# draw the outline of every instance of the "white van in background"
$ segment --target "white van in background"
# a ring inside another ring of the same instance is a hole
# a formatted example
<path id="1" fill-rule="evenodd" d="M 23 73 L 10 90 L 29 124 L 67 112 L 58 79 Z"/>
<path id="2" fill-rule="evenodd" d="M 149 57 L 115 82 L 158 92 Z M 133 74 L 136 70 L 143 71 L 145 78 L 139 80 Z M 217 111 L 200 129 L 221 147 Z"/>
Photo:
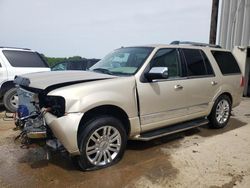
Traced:
<path id="1" fill-rule="evenodd" d="M 17 107 L 18 103 L 17 104 L 18 98 L 16 92 L 15 85 L 13 81 L 16 75 L 18 75 L 35 72 L 50 71 L 50 69 L 47 63 L 46 62 L 39 53 L 36 52 L 29 49 L 23 48 L 1 47 L 0 48 L 0 100 L 3 101 L 4 105 L 8 111 L 13 112 L 15 112 Z"/>

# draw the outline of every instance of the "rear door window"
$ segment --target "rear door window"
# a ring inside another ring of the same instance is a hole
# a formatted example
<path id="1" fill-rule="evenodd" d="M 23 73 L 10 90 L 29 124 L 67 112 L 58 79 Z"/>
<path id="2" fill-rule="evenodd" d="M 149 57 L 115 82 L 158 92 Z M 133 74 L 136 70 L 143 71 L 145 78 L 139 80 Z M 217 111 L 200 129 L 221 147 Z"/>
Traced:
<path id="1" fill-rule="evenodd" d="M 45 61 L 38 53 L 34 52 L 23 51 L 7 50 L 3 50 L 3 53 L 11 65 L 11 66 L 16 67 L 48 67 L 47 63 Z"/>
<path id="2" fill-rule="evenodd" d="M 206 69 L 207 73 L 207 75 L 214 75 L 214 72 L 210 62 L 208 58 L 205 53 L 201 50 L 200 51 L 201 55 L 202 54 Z"/>
<path id="3" fill-rule="evenodd" d="M 182 49 L 187 66 L 187 72 L 188 76 L 201 76 L 208 75 L 206 68 L 206 67 L 203 56 L 201 54 L 200 50 L 196 49 Z"/>
<path id="4" fill-rule="evenodd" d="M 221 51 L 211 51 L 220 69 L 223 75 L 224 74 L 240 74 L 241 72 L 238 64 L 236 60 L 232 54 L 231 52 Z"/>

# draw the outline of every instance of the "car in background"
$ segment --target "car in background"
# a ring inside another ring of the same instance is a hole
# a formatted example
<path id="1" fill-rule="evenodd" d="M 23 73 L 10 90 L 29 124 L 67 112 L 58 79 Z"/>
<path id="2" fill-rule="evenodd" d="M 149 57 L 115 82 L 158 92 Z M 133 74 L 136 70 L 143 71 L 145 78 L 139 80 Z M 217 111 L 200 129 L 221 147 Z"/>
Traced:
<path id="1" fill-rule="evenodd" d="M 83 60 L 78 61 L 76 60 L 71 60 L 67 61 L 59 62 L 52 66 L 51 69 L 53 71 L 57 71 L 74 70 L 86 70 L 92 66 L 100 60 L 101 59 L 87 59 Z"/>
<path id="2" fill-rule="evenodd" d="M 13 81 L 16 75 L 19 75 L 29 73 L 37 72 L 50 71 L 50 69 L 47 63 L 39 53 L 29 49 L 23 48 L 4 47 L 0 47 L 0 99 L 3 103 L 6 109 L 11 112 L 15 112 L 17 108 L 18 104 L 18 99 L 16 90 L 15 85 Z"/>

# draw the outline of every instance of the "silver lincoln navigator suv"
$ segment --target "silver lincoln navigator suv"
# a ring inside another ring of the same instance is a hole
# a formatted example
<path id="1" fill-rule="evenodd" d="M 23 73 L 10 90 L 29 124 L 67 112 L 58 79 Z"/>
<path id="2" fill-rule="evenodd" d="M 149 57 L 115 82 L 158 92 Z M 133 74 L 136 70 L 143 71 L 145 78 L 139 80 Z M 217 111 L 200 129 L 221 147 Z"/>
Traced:
<path id="1" fill-rule="evenodd" d="M 82 170 L 90 170 L 103 168 L 114 164 L 120 160 L 125 152 L 127 139 L 146 141 L 206 124 L 213 128 L 222 128 L 227 125 L 232 108 L 240 104 L 244 82 L 239 66 L 231 52 L 216 46 L 198 43 L 187 43 L 176 42 L 170 45 L 150 45 L 131 47 L 123 47 L 115 50 L 98 62 L 87 71 L 66 71 L 33 73 L 15 77 L 15 82 L 18 88 L 19 105 L 17 113 L 16 125 L 22 130 L 22 135 L 29 139 L 44 138 L 49 146 L 56 148 L 64 148 L 70 155 Z"/>

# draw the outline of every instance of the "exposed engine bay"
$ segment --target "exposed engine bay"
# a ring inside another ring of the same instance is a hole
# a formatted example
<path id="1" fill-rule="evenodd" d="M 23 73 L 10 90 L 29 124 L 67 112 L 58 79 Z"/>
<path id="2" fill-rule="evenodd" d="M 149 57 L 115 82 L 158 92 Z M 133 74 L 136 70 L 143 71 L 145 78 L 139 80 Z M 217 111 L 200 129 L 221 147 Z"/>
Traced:
<path id="1" fill-rule="evenodd" d="M 47 145 L 56 150 L 62 147 L 59 141 L 54 137 L 52 132 L 49 127 L 46 123 L 44 116 L 47 112 L 49 112 L 58 117 L 63 116 L 65 109 L 64 100 L 62 97 L 52 96 L 45 96 L 42 92 L 38 93 L 34 93 L 25 89 L 18 87 L 17 92 L 19 100 L 19 103 L 16 115 L 15 121 L 16 127 L 22 131 L 18 137 L 21 141 L 21 143 L 27 147 L 30 144 L 37 140 L 44 141 Z"/>

